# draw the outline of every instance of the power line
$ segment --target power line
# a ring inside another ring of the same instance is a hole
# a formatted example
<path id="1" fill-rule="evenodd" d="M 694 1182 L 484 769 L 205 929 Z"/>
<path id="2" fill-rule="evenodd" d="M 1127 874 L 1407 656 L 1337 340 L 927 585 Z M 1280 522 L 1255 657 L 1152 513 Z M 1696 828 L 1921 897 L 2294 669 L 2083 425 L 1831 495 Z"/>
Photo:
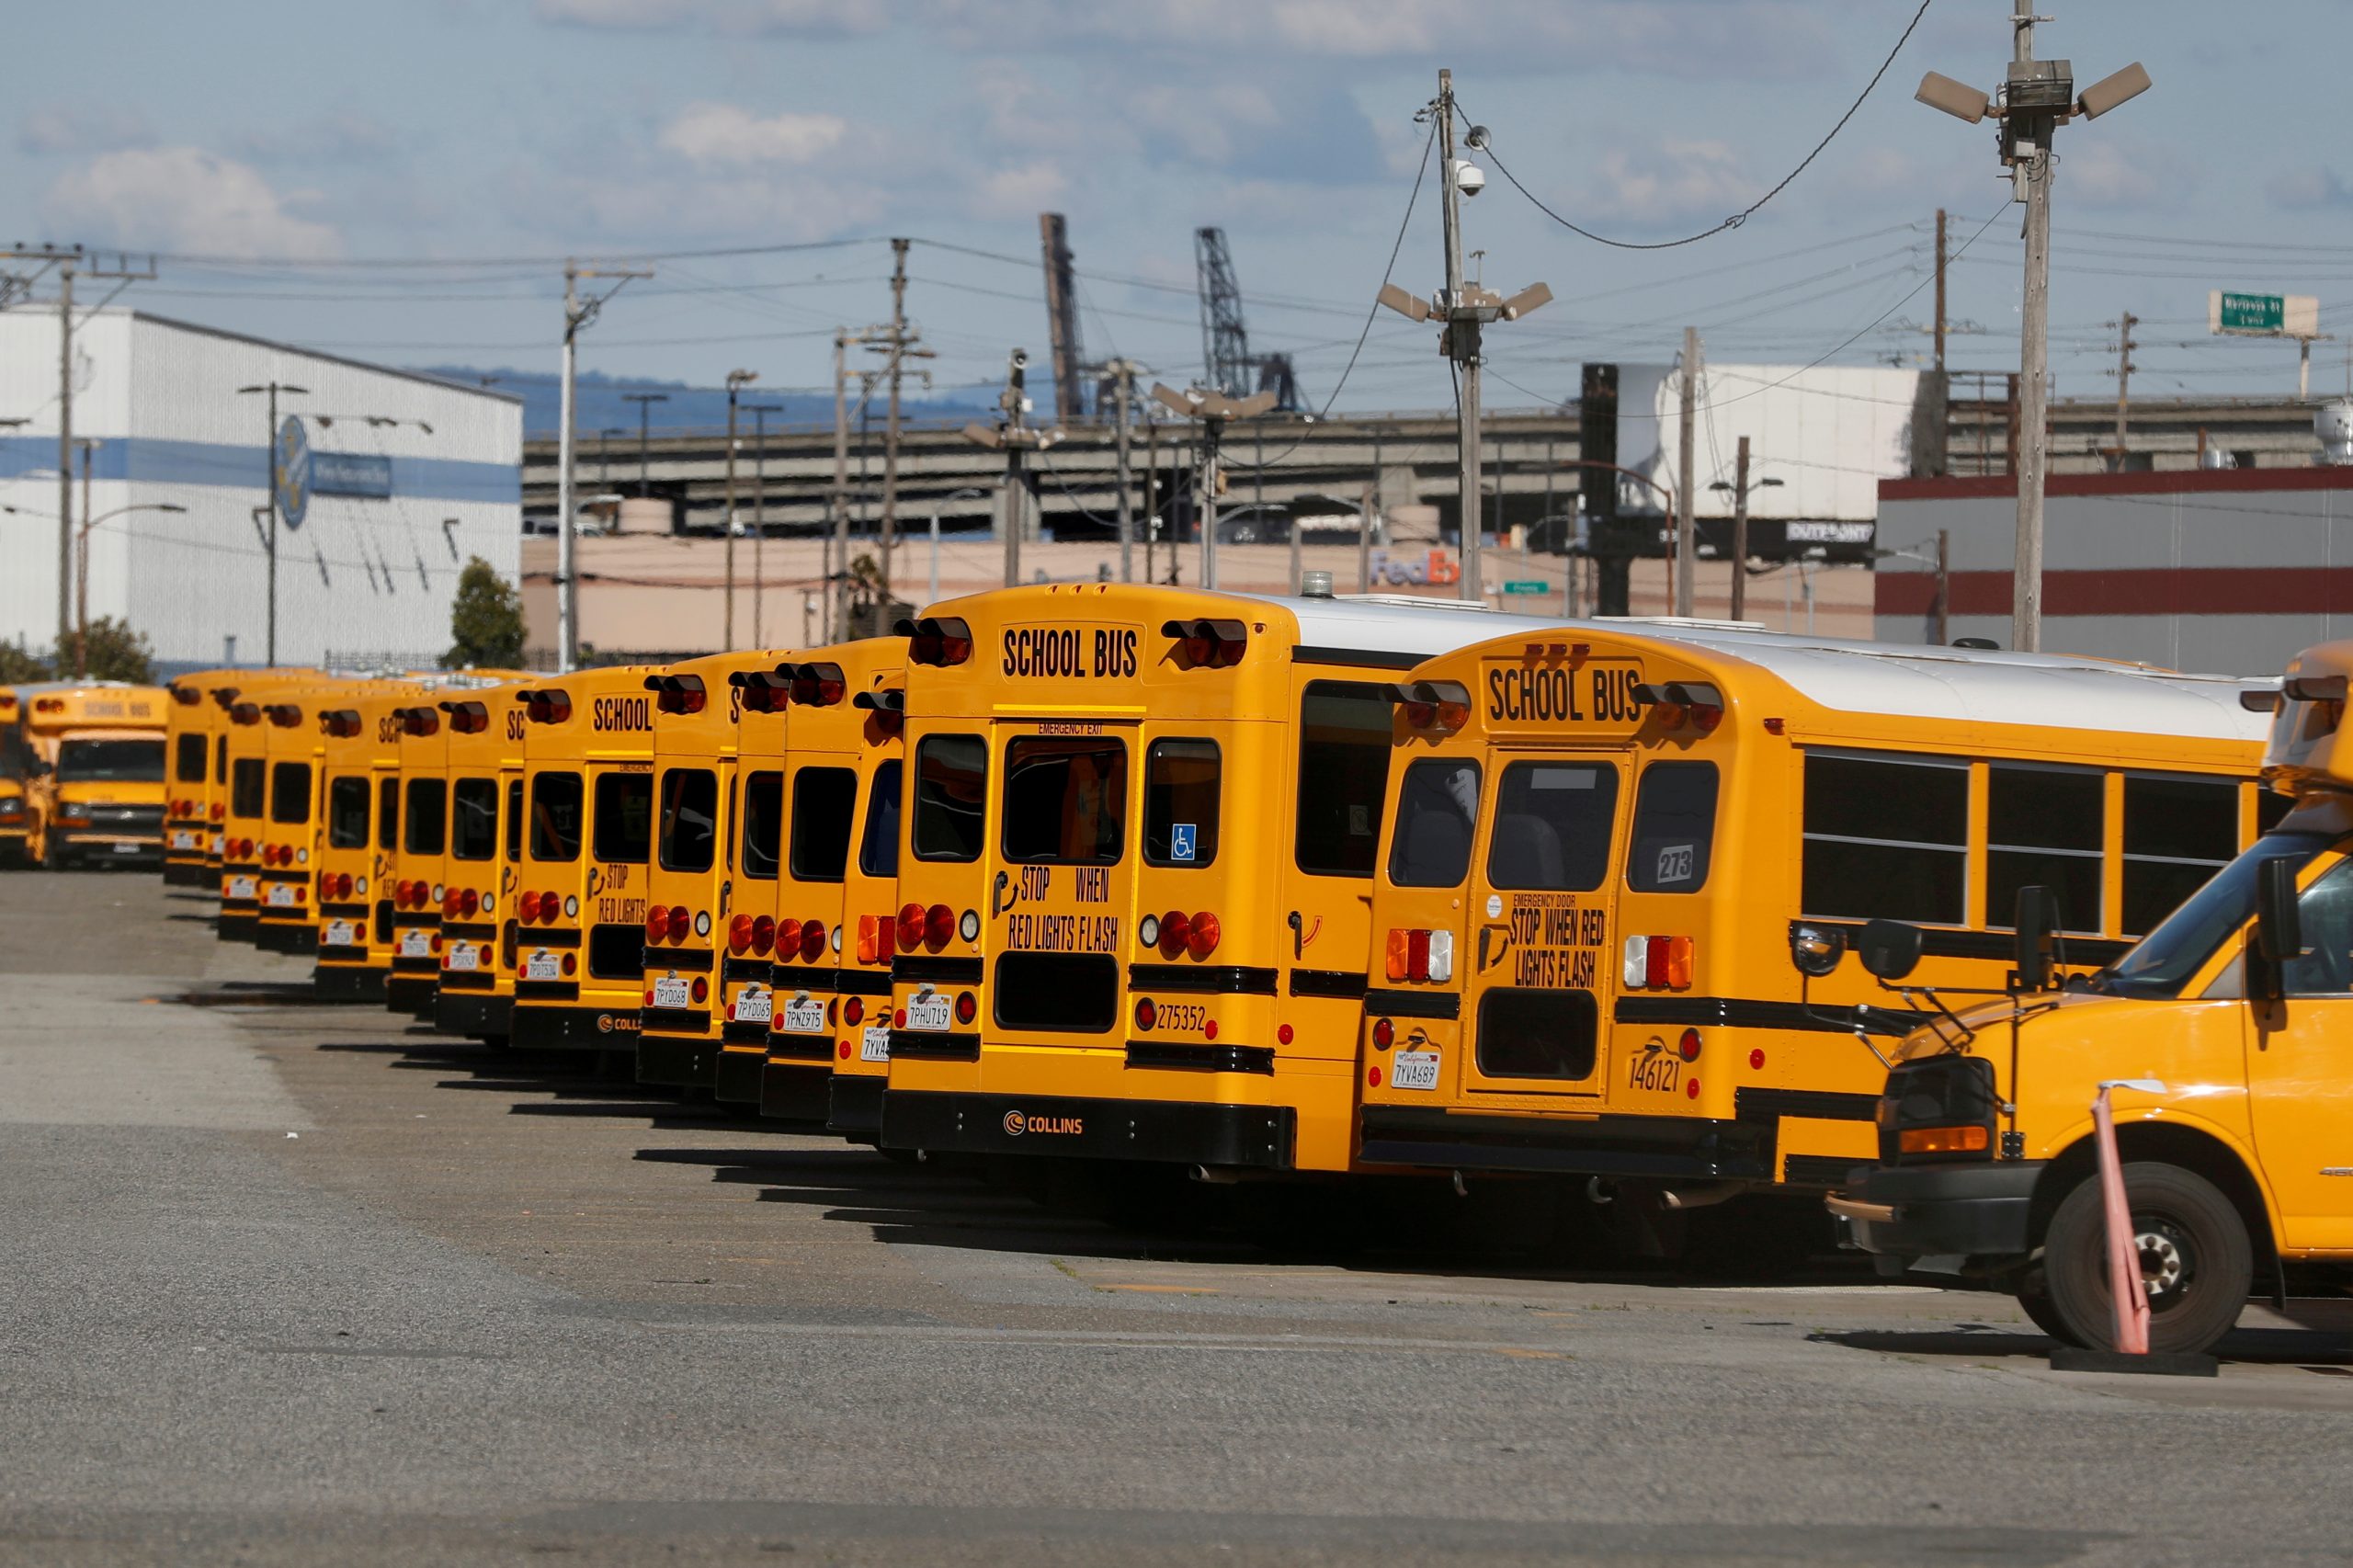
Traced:
<path id="1" fill-rule="evenodd" d="M 1790 172 L 1748 207 L 1704 231 L 1679 239 L 1647 243 L 1624 241 L 1609 238 L 1584 228 L 1557 212 L 1532 194 L 1494 152 L 1491 141 L 1481 150 L 1521 195 L 1556 222 L 1585 238 L 1615 248 L 1640 251 L 1656 251 L 1687 245 L 1741 226 L 1797 178 L 1838 135 L 1880 83 L 1934 0 L 1923 0 L 1892 49 L 1856 99 L 1824 136 Z"/>

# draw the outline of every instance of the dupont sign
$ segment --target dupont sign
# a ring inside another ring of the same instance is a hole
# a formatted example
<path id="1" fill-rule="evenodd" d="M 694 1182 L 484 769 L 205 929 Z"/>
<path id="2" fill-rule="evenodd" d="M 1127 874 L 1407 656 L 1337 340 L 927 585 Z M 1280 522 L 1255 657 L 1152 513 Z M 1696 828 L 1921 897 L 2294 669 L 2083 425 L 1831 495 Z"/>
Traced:
<path id="1" fill-rule="evenodd" d="M 2246 292 L 2217 290 L 2210 291 L 2210 331 L 2216 335 L 2248 335 L 2310 339 L 2319 336 L 2317 297 Z"/>

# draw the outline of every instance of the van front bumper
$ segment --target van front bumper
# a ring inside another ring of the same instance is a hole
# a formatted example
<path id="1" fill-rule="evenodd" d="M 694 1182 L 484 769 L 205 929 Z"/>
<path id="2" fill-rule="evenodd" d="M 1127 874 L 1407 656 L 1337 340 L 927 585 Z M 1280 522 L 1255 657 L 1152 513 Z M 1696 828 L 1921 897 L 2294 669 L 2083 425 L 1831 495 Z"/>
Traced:
<path id="1" fill-rule="evenodd" d="M 1101 1098 L 890 1091 L 883 1096 L 880 1142 L 884 1147 L 950 1152 L 1073 1157 L 1289 1170 L 1294 1167 L 1297 1114 L 1291 1108 Z"/>
<path id="2" fill-rule="evenodd" d="M 2035 1187 L 2048 1162 L 2008 1161 L 1987 1164 L 1870 1167 L 1825 1201 L 1831 1212 L 1847 1221 L 1856 1244 L 1872 1254 L 1899 1258 L 1946 1256 L 2016 1257 L 2025 1256 L 2030 1249 L 2030 1211 Z"/>

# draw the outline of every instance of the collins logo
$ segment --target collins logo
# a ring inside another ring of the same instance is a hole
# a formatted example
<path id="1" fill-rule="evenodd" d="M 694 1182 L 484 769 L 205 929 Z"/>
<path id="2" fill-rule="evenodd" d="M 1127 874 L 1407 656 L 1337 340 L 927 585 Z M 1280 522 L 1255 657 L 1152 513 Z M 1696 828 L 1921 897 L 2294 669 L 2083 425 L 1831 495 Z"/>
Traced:
<path id="1" fill-rule="evenodd" d="M 1083 1118 L 1072 1116 L 1052 1117 L 1027 1115 L 1017 1110 L 1007 1111 L 1003 1119 L 1004 1130 L 1008 1136 L 1017 1137 L 1027 1133 L 1048 1135 L 1080 1136 L 1084 1131 Z"/>

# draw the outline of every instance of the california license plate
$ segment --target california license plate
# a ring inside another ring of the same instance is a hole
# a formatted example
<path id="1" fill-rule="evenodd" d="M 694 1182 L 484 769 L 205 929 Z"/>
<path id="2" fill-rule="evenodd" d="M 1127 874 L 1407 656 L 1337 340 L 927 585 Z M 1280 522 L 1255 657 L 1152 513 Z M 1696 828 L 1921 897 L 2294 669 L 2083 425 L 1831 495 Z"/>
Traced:
<path id="1" fill-rule="evenodd" d="M 249 900 L 256 898 L 257 893 L 257 883 L 255 878 L 247 876 L 239 876 L 229 879 L 227 896 L 232 899 Z"/>
<path id="2" fill-rule="evenodd" d="M 824 1034 L 827 1029 L 824 1003 L 814 999 L 801 998 L 788 1002 L 784 1006 L 781 1028 L 784 1031 L 807 1034 Z"/>
<path id="3" fill-rule="evenodd" d="M 562 978 L 560 955 L 544 950 L 537 950 L 525 959 L 521 978 L 527 981 L 540 982 L 554 982 Z"/>
<path id="4" fill-rule="evenodd" d="M 117 842 L 112 846 L 113 852 L 119 854 L 137 854 L 142 846 L 135 843 L 126 842 Z"/>
<path id="5" fill-rule="evenodd" d="M 209 846 L 209 854 L 217 857 L 224 852 L 225 835 L 216 833 L 210 835 Z"/>
<path id="6" fill-rule="evenodd" d="M 358 932 L 353 924 L 347 921 L 337 920 L 329 922 L 324 928 L 324 944 L 331 947 L 347 947 L 358 945 Z"/>
<path id="7" fill-rule="evenodd" d="M 266 902 L 270 908 L 291 908 L 296 903 L 296 888 L 290 884 L 280 883 L 272 885 L 268 890 Z"/>
<path id="8" fill-rule="evenodd" d="M 1393 1059 L 1391 1083 L 1398 1089 L 1429 1091 L 1437 1088 L 1440 1056 L 1438 1052 L 1398 1052 Z"/>
<path id="9" fill-rule="evenodd" d="M 949 1000 L 944 994 L 933 994 L 911 999 L 906 1008 L 907 1027 L 910 1030 L 946 1031 L 950 1028 L 951 1013 Z"/>
<path id="10" fill-rule="evenodd" d="M 424 928 L 412 927 L 402 931 L 397 952 L 403 958 L 427 958 L 431 956 L 431 935 Z"/>
<path id="11" fill-rule="evenodd" d="M 767 1023 L 772 1019 L 773 992 L 752 986 L 739 995 L 736 1005 L 735 1019 L 740 1022 Z"/>
<path id="12" fill-rule="evenodd" d="M 171 834 L 170 846 L 174 850 L 191 850 L 195 848 L 197 836 L 193 832 L 187 830 L 176 830 Z"/>
<path id="13" fill-rule="evenodd" d="M 860 1053 L 861 1061 L 871 1062 L 887 1062 L 890 1058 L 889 1041 L 890 1032 L 886 1027 L 868 1026 L 863 1030 Z"/>
<path id="14" fill-rule="evenodd" d="M 450 945 L 446 953 L 446 968 L 450 971 L 473 972 L 480 971 L 482 949 L 461 942 Z"/>
<path id="15" fill-rule="evenodd" d="M 654 1006 L 660 1008 L 683 1009 L 692 1006 L 689 982 L 686 978 L 671 975 L 654 979 L 651 988 Z"/>

